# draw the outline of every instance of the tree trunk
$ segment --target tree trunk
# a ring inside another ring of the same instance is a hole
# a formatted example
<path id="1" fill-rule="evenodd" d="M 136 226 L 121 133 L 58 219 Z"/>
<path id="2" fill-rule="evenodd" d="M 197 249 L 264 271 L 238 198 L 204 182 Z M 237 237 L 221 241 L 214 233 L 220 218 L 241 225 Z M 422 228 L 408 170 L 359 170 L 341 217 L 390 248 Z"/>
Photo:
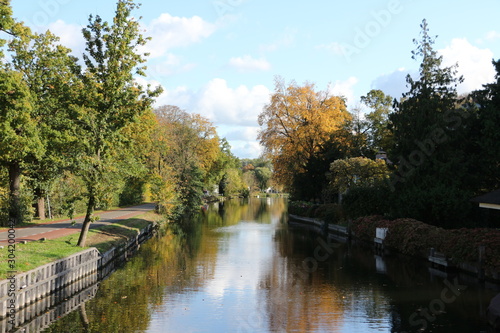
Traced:
<path id="1" fill-rule="evenodd" d="M 83 223 L 79 239 L 77 245 L 81 247 L 85 247 L 86 240 L 90 226 L 91 222 L 91 218 L 94 211 L 95 205 L 95 196 L 91 193 L 89 196 L 89 201 L 88 203 L 86 215 L 84 220 Z"/>
<path id="2" fill-rule="evenodd" d="M 9 196 L 10 200 L 9 211 L 9 225 L 16 225 L 22 222 L 20 191 L 21 168 L 18 162 L 13 162 L 8 165 L 9 177 Z"/>
<path id="3" fill-rule="evenodd" d="M 42 220 L 46 218 L 45 209 L 45 194 L 43 190 L 41 189 L 36 189 L 35 191 L 35 195 L 37 200 L 36 207 L 36 213 L 38 218 Z"/>

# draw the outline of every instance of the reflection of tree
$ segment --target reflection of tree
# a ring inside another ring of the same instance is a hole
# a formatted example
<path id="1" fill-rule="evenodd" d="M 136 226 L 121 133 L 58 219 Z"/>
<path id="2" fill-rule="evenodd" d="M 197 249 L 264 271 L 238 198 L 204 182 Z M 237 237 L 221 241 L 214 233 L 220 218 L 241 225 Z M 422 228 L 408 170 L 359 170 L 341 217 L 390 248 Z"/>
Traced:
<path id="1" fill-rule="evenodd" d="M 281 229 L 276 231 L 274 239 L 277 247 L 269 273 L 262 278 L 260 285 L 266 291 L 261 302 L 266 304 L 266 311 L 269 315 L 269 331 L 286 331 L 307 332 L 326 329 L 330 332 L 337 332 L 341 327 L 343 315 L 344 301 L 340 290 L 333 284 L 328 283 L 328 276 L 322 271 L 315 271 L 310 274 L 306 272 L 302 266 L 303 255 L 308 252 L 313 244 L 308 241 L 308 235 L 303 233 L 293 234 L 286 229 Z"/>
<path id="2" fill-rule="evenodd" d="M 83 332 L 89 332 L 89 326 L 90 328 L 88 317 L 86 311 L 86 304 L 84 303 L 83 302 L 80 306 L 80 316 L 82 323 L 83 328 Z"/>

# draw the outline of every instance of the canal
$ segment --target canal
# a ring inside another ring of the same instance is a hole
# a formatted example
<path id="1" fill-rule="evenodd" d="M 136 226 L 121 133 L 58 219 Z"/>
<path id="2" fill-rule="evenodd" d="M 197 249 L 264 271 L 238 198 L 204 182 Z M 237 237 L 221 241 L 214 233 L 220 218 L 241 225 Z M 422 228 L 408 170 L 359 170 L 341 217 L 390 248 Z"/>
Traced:
<path id="1" fill-rule="evenodd" d="M 75 311 L 61 318 L 43 332 L 316 332 L 490 332 L 485 320 L 487 304 L 500 290 L 499 286 L 476 283 L 465 276 L 446 275 L 415 259 L 393 256 L 378 256 L 361 246 L 319 236 L 315 231 L 287 222 L 286 200 L 281 198 L 233 200 L 207 207 L 197 221 L 192 221 L 183 227 L 165 231 L 142 246 L 136 256 L 100 284 L 95 297 L 83 304 Z"/>

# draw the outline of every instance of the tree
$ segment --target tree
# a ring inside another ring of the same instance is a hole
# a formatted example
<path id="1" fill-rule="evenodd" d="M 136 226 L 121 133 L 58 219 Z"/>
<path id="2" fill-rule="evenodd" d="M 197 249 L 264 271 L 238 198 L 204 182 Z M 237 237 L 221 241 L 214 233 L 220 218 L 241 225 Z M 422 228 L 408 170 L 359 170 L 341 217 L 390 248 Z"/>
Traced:
<path id="1" fill-rule="evenodd" d="M 201 204 L 201 196 L 204 185 L 211 178 L 209 173 L 217 169 L 216 163 L 221 161 L 219 142 L 215 127 L 205 118 L 196 114 L 191 114 L 175 106 L 162 106 L 155 110 L 160 127 L 159 130 L 169 149 L 160 153 L 161 163 L 172 168 L 173 173 L 176 183 L 176 187 L 178 207 L 174 215 L 181 216 L 191 212 Z"/>
<path id="2" fill-rule="evenodd" d="M 361 97 L 361 102 L 373 110 L 365 116 L 368 123 L 369 131 L 369 146 L 374 154 L 375 153 L 380 150 L 386 150 L 392 147 L 392 136 L 389 127 L 389 115 L 392 111 L 392 107 L 393 101 L 391 96 L 385 95 L 383 91 L 379 90 L 370 90 L 367 95 Z"/>
<path id="3" fill-rule="evenodd" d="M 37 127 L 37 116 L 34 107 L 34 100 L 28 86 L 24 80 L 22 73 L 15 69 L 4 57 L 4 47 L 7 42 L 5 38 L 0 38 L 0 130 L 0 165 L 7 167 L 9 182 L 9 203 L 8 224 L 15 225 L 23 220 L 23 215 L 21 211 L 20 195 L 21 189 L 21 177 L 23 169 L 30 160 L 43 154 L 43 148 L 41 144 L 40 132 Z M 13 15 L 10 0 L 0 2 L 0 30 L 15 40 L 29 40 L 31 35 L 30 29 L 18 22 L 11 16 Z M 2 225 L 6 226 L 8 221 L 0 221 Z"/>
<path id="4" fill-rule="evenodd" d="M 44 149 L 37 124 L 37 118 L 34 106 L 34 100 L 26 83 L 23 79 L 22 73 L 9 69 L 2 69 L 0 72 L 0 164 L 7 167 L 8 171 L 9 185 L 9 224 L 14 225 L 20 223 L 23 219 L 23 215 L 21 211 L 20 196 L 22 171 L 32 160 L 40 157 L 44 153 Z M 7 225 L 4 220 L 3 226 Z"/>
<path id="5" fill-rule="evenodd" d="M 205 178 L 205 187 L 210 188 L 218 187 L 219 193 L 222 193 L 221 188 L 221 182 L 228 177 L 224 177 L 229 169 L 237 168 L 239 164 L 239 161 L 237 157 L 235 157 L 231 151 L 231 147 L 226 139 L 222 138 L 219 143 L 219 149 L 218 156 L 212 164 L 211 168 L 209 169 Z"/>
<path id="6" fill-rule="evenodd" d="M 31 160 L 25 168 L 29 176 L 31 186 L 34 190 L 38 202 L 37 209 L 38 215 L 41 219 L 45 218 L 45 207 L 44 198 L 51 182 L 62 173 L 63 169 L 69 166 L 69 159 L 67 155 L 71 154 L 74 138 L 71 133 L 72 124 L 68 112 L 76 101 L 77 94 L 74 88 L 78 80 L 77 75 L 80 69 L 77 63 L 77 59 L 69 55 L 70 50 L 58 44 L 59 39 L 48 31 L 44 34 L 34 34 L 30 40 L 24 39 L 14 39 L 9 45 L 9 50 L 13 52 L 12 66 L 23 75 L 23 80 L 27 85 L 34 101 L 34 113 L 37 119 L 37 126 L 44 151 L 43 155 Z"/>
<path id="7" fill-rule="evenodd" d="M 361 108 L 357 105 L 350 113 L 351 117 L 345 124 L 344 128 L 340 131 L 338 135 L 344 138 L 346 153 L 347 156 L 373 156 L 369 142 L 370 123 L 363 117 Z"/>
<path id="8" fill-rule="evenodd" d="M 415 80 L 408 75 L 407 80 L 410 90 L 404 94 L 402 100 L 395 104 L 395 112 L 390 115 L 391 126 L 394 137 L 393 155 L 397 163 L 397 170 L 391 181 L 391 186 L 394 191 L 393 212 L 397 216 L 412 217 L 430 223 L 443 226 L 449 226 L 465 219 L 468 207 L 467 202 L 471 194 L 461 189 L 467 173 L 467 157 L 461 146 L 464 141 L 464 120 L 467 115 L 457 109 L 458 99 L 456 87 L 463 79 L 456 76 L 456 66 L 441 68 L 442 59 L 432 47 L 434 39 L 429 36 L 427 23 L 424 19 L 421 26 L 421 41 L 413 40 L 418 47 L 412 53 L 414 59 L 421 58 L 419 78 Z"/>
<path id="9" fill-rule="evenodd" d="M 329 177 L 332 188 L 340 193 L 344 193 L 353 187 L 362 187 L 372 186 L 376 183 L 385 180 L 390 173 L 384 160 L 374 160 L 363 157 L 353 157 L 355 158 L 340 159 L 335 161 L 331 164 Z"/>
<path id="10" fill-rule="evenodd" d="M 331 96 L 325 91 L 315 91 L 314 85 L 309 83 L 299 86 L 293 82 L 287 86 L 282 78 L 277 77 L 275 81 L 275 91 L 269 102 L 264 108 L 258 119 L 259 125 L 263 127 L 258 137 L 265 150 L 266 157 L 272 160 L 276 180 L 284 185 L 286 189 L 292 190 L 298 175 L 307 173 L 308 162 L 324 148 L 325 143 L 331 139 L 335 132 L 339 130 L 350 117 L 346 109 L 344 100 L 339 97 Z"/>
<path id="11" fill-rule="evenodd" d="M 141 115 L 149 110 L 153 102 L 153 98 L 161 92 L 160 87 L 151 92 L 149 87 L 145 90 L 135 82 L 134 75 L 144 76 L 144 55 L 136 53 L 137 48 L 144 45 L 147 40 L 141 35 L 139 22 L 131 16 L 132 11 L 139 7 L 131 0 L 119 0 L 117 6 L 115 16 L 111 25 L 98 17 L 90 16 L 87 28 L 83 29 L 83 35 L 86 41 L 86 52 L 83 57 L 86 68 L 82 75 L 81 106 L 75 110 L 74 118 L 78 129 L 75 134 L 78 138 L 78 157 L 75 161 L 75 173 L 83 179 L 86 185 L 88 202 L 86 213 L 77 246 L 84 246 L 95 208 L 111 188 L 127 173 L 133 173 L 135 168 L 119 162 L 133 160 L 126 148 L 128 139 L 124 130 L 129 124 L 139 121 Z"/>
<path id="12" fill-rule="evenodd" d="M 256 180 L 257 180 L 259 188 L 262 190 L 260 191 L 265 191 L 268 187 L 269 182 L 272 176 L 272 172 L 269 168 L 263 167 L 257 167 L 254 172 Z"/>
<path id="13" fill-rule="evenodd" d="M 483 89 L 472 93 L 472 110 L 475 112 L 473 133 L 471 135 L 474 146 L 470 155 L 474 162 L 476 169 L 474 173 L 478 176 L 475 180 L 476 192 L 481 193 L 492 191 L 500 188 L 500 148 L 498 143 L 500 142 L 500 133 L 497 126 L 500 122 L 500 60 L 492 61 L 496 71 L 495 82 L 485 85 Z"/>

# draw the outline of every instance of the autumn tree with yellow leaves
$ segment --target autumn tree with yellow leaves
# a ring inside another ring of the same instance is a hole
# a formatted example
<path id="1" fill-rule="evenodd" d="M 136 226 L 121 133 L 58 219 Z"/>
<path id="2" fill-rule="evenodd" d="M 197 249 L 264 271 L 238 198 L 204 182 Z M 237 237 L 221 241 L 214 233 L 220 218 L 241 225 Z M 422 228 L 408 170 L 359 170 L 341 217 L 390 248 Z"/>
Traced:
<path id="1" fill-rule="evenodd" d="M 275 80 L 275 90 L 270 99 L 269 103 L 264 108 L 258 119 L 259 124 L 262 128 L 258 138 L 265 149 L 265 155 L 272 160 L 274 168 L 274 176 L 277 181 L 284 185 L 286 189 L 293 192 L 301 175 L 307 174 L 310 163 L 319 154 L 324 153 L 326 144 L 336 140 L 336 132 L 341 130 L 350 117 L 343 98 L 331 95 L 328 91 L 317 91 L 313 83 L 305 83 L 302 87 L 293 81 L 287 85 L 282 78 L 278 77 Z"/>

